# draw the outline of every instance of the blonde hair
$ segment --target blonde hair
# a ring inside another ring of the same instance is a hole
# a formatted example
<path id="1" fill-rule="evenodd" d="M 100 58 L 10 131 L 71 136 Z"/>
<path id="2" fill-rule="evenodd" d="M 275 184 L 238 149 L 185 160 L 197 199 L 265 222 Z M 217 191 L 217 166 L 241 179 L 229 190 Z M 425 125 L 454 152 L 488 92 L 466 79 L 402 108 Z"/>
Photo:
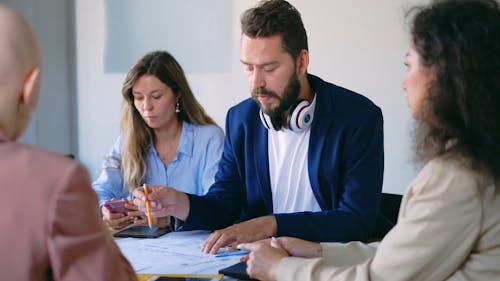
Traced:
<path id="1" fill-rule="evenodd" d="M 146 172 L 146 167 L 145 158 L 150 144 L 154 136 L 154 131 L 145 123 L 140 114 L 134 105 L 134 98 L 132 92 L 133 87 L 137 79 L 145 75 L 153 75 L 172 89 L 173 93 L 179 97 L 179 111 L 177 115 L 179 121 L 200 125 L 212 124 L 216 125 L 212 118 L 209 117 L 194 96 L 190 88 L 184 73 L 181 67 L 172 55 L 164 51 L 156 51 L 147 54 L 140 58 L 130 69 L 125 79 L 122 89 L 123 100 L 121 122 L 121 133 L 123 138 L 122 155 L 120 166 L 124 179 L 124 183 L 128 186 L 128 190 L 131 192 L 137 187 L 143 184 Z"/>

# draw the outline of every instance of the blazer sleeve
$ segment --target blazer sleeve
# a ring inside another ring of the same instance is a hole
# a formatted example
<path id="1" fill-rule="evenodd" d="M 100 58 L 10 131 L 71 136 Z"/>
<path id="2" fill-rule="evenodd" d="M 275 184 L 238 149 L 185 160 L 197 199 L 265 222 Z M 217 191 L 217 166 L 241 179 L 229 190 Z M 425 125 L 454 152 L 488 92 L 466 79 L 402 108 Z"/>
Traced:
<path id="1" fill-rule="evenodd" d="M 323 258 L 307 260 L 296 258 L 285 258 L 280 262 L 277 270 L 278 280 L 386 280 L 443 280 L 451 276 L 463 263 L 471 253 L 473 246 L 479 235 L 482 212 L 481 200 L 478 191 L 477 184 L 471 174 L 445 165 L 434 164 L 427 165 L 410 187 L 403 200 L 403 204 L 397 224 L 379 244 L 373 257 L 367 256 L 363 262 L 362 251 L 358 252 L 358 258 L 351 263 L 343 261 L 344 257 L 352 258 L 356 251 L 335 242 L 323 250 L 328 251 Z"/>
<path id="2" fill-rule="evenodd" d="M 73 163 L 58 183 L 51 198 L 51 209 L 49 216 L 48 250 L 51 263 L 51 268 L 54 280 L 138 280 L 130 264 L 121 253 L 109 234 L 105 229 L 99 218 L 99 213 L 97 207 L 97 198 L 90 186 L 90 182 L 86 171 L 78 163 Z"/>
<path id="3" fill-rule="evenodd" d="M 380 109 L 376 108 L 368 113 L 364 112 L 364 116 L 357 126 L 346 129 L 342 140 L 334 139 L 331 132 L 323 132 L 325 140 L 324 146 L 338 146 L 331 154 L 341 153 L 342 157 L 325 155 L 323 151 L 317 151 L 314 160 L 309 162 L 313 169 L 320 169 L 320 177 L 328 178 L 319 184 L 321 192 L 318 196 L 323 196 L 324 201 L 330 200 L 330 206 L 324 202 L 321 212 L 308 212 L 285 214 L 275 214 L 278 226 L 278 236 L 292 236 L 314 241 L 330 241 L 334 242 L 365 241 L 370 238 L 377 216 L 382 186 L 384 160 L 383 137 L 383 119 Z M 326 167 L 335 171 L 330 175 Z M 330 167 L 335 164 L 335 168 Z"/>

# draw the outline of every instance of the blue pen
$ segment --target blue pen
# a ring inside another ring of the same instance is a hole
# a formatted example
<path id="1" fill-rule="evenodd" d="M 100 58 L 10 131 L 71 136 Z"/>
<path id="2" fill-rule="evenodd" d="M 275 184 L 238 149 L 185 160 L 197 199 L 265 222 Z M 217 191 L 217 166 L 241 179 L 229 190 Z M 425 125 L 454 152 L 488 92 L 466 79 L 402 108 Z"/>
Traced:
<path id="1" fill-rule="evenodd" d="M 235 250 L 237 251 L 223 253 L 215 255 L 217 256 L 215 257 L 224 257 L 235 256 L 248 254 L 251 251 L 245 250 Z"/>

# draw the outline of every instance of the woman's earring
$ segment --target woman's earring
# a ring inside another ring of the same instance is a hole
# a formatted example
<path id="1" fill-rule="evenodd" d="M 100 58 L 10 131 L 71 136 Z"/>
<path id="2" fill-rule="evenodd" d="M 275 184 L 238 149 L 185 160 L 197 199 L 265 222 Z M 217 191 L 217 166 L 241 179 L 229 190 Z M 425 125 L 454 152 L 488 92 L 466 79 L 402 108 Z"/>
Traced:
<path id="1" fill-rule="evenodd" d="M 178 100 L 177 102 L 175 110 L 175 113 L 180 113 L 180 109 L 179 102 Z"/>

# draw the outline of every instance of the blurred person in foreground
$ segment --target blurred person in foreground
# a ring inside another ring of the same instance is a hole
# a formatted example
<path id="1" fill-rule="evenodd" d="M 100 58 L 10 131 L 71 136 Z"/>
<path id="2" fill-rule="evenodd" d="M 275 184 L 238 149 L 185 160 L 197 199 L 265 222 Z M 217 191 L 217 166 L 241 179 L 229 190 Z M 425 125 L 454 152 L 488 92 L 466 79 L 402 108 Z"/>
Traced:
<path id="1" fill-rule="evenodd" d="M 27 22 L 20 15 L 0 5 L 0 187 L 4 201 L 1 208 L 0 219 L 1 226 L 0 241 L 2 252 L 0 256 L 0 274 L 3 280 L 136 280 L 135 274 L 129 263 L 123 256 L 100 220 L 97 208 L 97 197 L 91 187 L 88 175 L 82 166 L 67 157 L 57 155 L 53 153 L 15 142 L 25 130 L 38 101 L 40 74 L 40 55 L 35 36 Z"/>

